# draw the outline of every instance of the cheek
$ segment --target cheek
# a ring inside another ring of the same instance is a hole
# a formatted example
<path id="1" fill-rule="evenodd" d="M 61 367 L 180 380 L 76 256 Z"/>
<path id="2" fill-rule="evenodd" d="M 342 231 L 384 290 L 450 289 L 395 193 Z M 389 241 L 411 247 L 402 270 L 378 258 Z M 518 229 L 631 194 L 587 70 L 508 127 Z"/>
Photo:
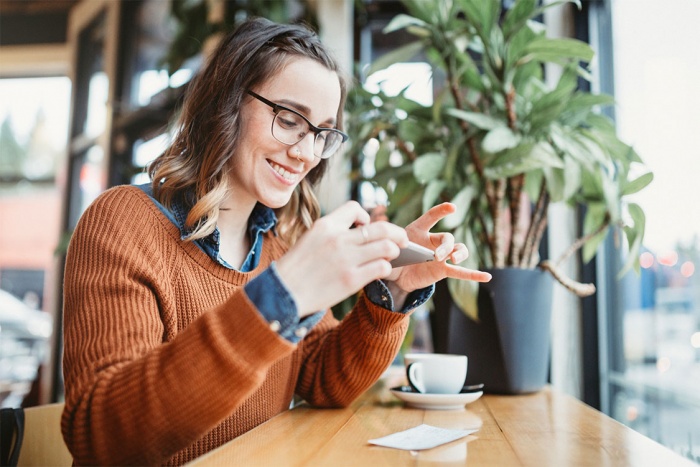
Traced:
<path id="1" fill-rule="evenodd" d="M 248 112 L 243 112 L 241 115 L 240 131 L 239 136 L 239 147 L 264 144 L 269 144 L 272 139 L 270 121 L 257 114 Z"/>

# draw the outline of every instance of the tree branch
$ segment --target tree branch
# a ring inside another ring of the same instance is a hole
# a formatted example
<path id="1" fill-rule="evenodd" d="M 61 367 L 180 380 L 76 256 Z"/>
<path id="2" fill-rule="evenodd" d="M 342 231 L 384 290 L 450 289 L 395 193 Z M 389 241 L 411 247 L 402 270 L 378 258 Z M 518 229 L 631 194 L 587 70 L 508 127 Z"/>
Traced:
<path id="1" fill-rule="evenodd" d="M 571 246 L 566 249 L 554 263 L 555 266 L 558 266 L 576 251 L 584 246 L 586 242 L 593 238 L 602 232 L 608 227 L 610 223 L 610 218 L 607 214 L 604 221 L 600 227 L 595 231 L 588 234 L 577 239 Z"/>
<path id="2" fill-rule="evenodd" d="M 505 232 L 503 226 L 503 220 L 501 213 L 501 208 L 506 190 L 506 179 L 500 179 L 496 181 L 495 198 L 492 213 L 494 225 L 492 235 L 493 243 L 495 252 L 494 263 L 494 268 L 501 268 L 505 266 L 505 253 L 504 248 L 505 238 Z"/>
<path id="3" fill-rule="evenodd" d="M 525 237 L 523 250 L 521 251 L 520 258 L 520 267 L 528 267 L 531 261 L 532 251 L 534 244 L 534 238 L 546 205 L 545 198 L 548 198 L 546 187 L 546 180 L 543 179 L 536 205 L 531 216 L 530 224 Z"/>
<path id="4" fill-rule="evenodd" d="M 533 238 L 532 247 L 531 247 L 529 264 L 526 266 L 529 268 L 534 268 L 536 265 L 539 258 L 539 246 L 543 235 L 547 225 L 548 219 L 548 214 L 547 210 L 549 202 L 549 198 L 547 195 L 545 198 L 545 206 L 543 206 L 543 211 L 535 230 L 535 234 Z"/>
<path id="5" fill-rule="evenodd" d="M 524 186 L 525 174 L 521 174 L 508 178 L 508 193 L 511 221 L 510 229 L 511 233 L 508 260 L 508 264 L 512 266 L 516 265 L 519 261 L 520 250 L 523 244 L 522 229 L 521 214 L 520 210 L 522 198 L 521 194 Z M 516 95 L 515 88 L 511 86 L 510 90 L 505 94 L 505 101 L 508 124 L 508 126 L 514 133 L 516 130 L 517 119 L 515 109 L 515 99 Z"/>
<path id="6" fill-rule="evenodd" d="M 402 140 L 396 136 L 395 140 L 398 149 L 407 155 L 410 161 L 412 162 L 416 160 L 418 156 L 417 155 L 414 151 L 410 149 L 406 143 Z"/>
<path id="7" fill-rule="evenodd" d="M 580 297 L 586 297 L 592 295 L 596 290 L 595 284 L 589 283 L 583 283 L 575 281 L 564 274 L 556 265 L 546 259 L 538 265 L 542 269 L 548 271 L 560 284 Z"/>

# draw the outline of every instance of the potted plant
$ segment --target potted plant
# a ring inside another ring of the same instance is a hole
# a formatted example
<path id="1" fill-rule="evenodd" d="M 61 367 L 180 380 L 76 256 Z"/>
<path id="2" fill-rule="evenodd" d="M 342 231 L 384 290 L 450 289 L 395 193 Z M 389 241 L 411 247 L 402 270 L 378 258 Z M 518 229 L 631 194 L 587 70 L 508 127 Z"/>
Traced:
<path id="1" fill-rule="evenodd" d="M 652 173 L 645 171 L 637 152 L 617 138 L 613 122 L 599 112 L 601 107 L 612 104 L 611 97 L 579 90 L 578 81 L 590 79 L 585 66 L 594 56 L 588 44 L 574 39 L 546 37 L 544 25 L 536 20 L 546 8 L 565 3 L 580 5 L 578 0 L 558 1 L 539 7 L 537 0 L 516 0 L 509 10 L 502 9 L 500 0 L 403 0 L 408 13 L 396 16 L 385 29 L 386 33 L 403 29 L 416 39 L 372 63 L 368 74 L 422 54 L 432 66 L 434 79 L 442 83 L 428 108 L 407 98 L 403 92 L 394 97 L 356 87 L 349 98 L 349 131 L 353 140 L 349 153 L 356 161 L 372 152 L 376 173 L 366 179 L 383 188 L 388 196 L 387 215 L 402 226 L 438 202 L 450 201 L 458 207 L 456 213 L 443 220 L 438 228 L 452 233 L 470 249 L 469 266 L 491 271 L 495 279 L 479 287 L 472 282 L 447 281 L 451 298 L 468 317 L 441 330 L 447 344 L 436 342 L 436 350 L 467 354 L 470 358 L 468 381 L 485 382 L 492 392 L 515 393 L 536 391 L 546 383 L 549 355 L 549 330 L 553 278 L 580 297 L 594 293 L 596 287 L 567 278 L 557 266 L 580 248 L 584 262 L 590 260 L 609 231 L 622 231 L 628 258 L 620 274 L 638 266 L 638 252 L 643 238 L 645 219 L 642 208 L 626 199 L 652 181 Z M 548 223 L 548 208 L 551 203 L 564 203 L 584 209 L 583 235 L 554 261 L 540 258 L 538 250 Z M 561 73 L 553 86 L 545 80 L 544 65 L 556 65 Z M 435 314 L 447 311 L 437 293 Z"/>

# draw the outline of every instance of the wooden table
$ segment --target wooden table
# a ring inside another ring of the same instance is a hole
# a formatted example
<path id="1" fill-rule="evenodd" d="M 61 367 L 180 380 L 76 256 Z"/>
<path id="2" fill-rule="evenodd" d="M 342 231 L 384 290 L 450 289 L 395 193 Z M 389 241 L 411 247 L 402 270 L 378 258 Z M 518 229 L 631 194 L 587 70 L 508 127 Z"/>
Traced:
<path id="1" fill-rule="evenodd" d="M 497 466 L 657 466 L 668 467 L 697 465 L 572 397 L 548 388 L 533 394 L 517 396 L 485 395 L 462 410 L 424 410 L 407 407 L 389 392 L 389 387 L 404 383 L 392 375 L 379 382 L 348 409 L 315 409 L 303 404 L 274 418 L 236 439 L 193 461 L 190 465 L 205 466 L 391 466 L 456 465 Z M 436 448 L 423 451 L 407 451 L 369 445 L 368 440 L 411 428 L 424 423 L 437 427 L 459 429 L 480 428 L 472 435 Z"/>

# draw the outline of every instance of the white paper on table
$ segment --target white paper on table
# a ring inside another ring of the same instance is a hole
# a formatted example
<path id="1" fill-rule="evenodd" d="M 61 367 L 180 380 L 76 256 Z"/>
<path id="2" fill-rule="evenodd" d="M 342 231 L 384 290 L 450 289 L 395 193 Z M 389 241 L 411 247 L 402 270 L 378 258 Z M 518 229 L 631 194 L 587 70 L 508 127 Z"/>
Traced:
<path id="1" fill-rule="evenodd" d="M 380 438 L 369 440 L 369 443 L 381 446 L 406 450 L 420 450 L 429 449 L 467 436 L 479 430 L 478 429 L 460 430 L 439 428 L 425 424 L 422 424 L 413 428 L 399 432 Z"/>

